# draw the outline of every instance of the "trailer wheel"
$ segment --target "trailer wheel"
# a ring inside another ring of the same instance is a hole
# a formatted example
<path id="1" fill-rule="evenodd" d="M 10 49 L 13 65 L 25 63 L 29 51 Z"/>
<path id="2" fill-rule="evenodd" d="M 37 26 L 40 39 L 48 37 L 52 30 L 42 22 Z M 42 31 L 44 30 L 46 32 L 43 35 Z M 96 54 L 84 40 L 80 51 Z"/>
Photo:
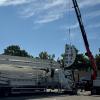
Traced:
<path id="1" fill-rule="evenodd" d="M 96 89 L 92 88 L 94 89 L 91 89 L 91 95 L 95 95 L 97 93 Z"/>
<path id="2" fill-rule="evenodd" d="M 73 95 L 77 95 L 77 89 L 76 89 L 74 90 L 73 91 Z"/>
<path id="3" fill-rule="evenodd" d="M 12 89 L 8 88 L 4 88 L 3 91 L 3 95 L 6 97 L 10 95 L 11 91 L 10 90 Z"/>
<path id="4" fill-rule="evenodd" d="M 4 94 L 5 97 L 8 97 L 10 93 L 7 91 L 5 91 Z"/>

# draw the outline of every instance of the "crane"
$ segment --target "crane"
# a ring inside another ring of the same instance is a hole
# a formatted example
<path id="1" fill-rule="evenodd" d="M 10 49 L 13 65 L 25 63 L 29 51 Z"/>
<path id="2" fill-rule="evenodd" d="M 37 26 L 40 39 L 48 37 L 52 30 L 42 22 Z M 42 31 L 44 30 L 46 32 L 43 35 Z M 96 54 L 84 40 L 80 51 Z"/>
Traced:
<path id="1" fill-rule="evenodd" d="M 82 35 L 84 42 L 87 53 L 86 53 L 89 58 L 90 61 L 92 66 L 93 71 L 91 79 L 92 78 L 94 81 L 96 79 L 97 73 L 97 69 L 95 61 L 93 56 L 90 50 L 88 41 L 86 33 L 82 19 L 80 10 L 78 4 L 76 0 L 72 0 L 76 14 L 79 24 Z"/>

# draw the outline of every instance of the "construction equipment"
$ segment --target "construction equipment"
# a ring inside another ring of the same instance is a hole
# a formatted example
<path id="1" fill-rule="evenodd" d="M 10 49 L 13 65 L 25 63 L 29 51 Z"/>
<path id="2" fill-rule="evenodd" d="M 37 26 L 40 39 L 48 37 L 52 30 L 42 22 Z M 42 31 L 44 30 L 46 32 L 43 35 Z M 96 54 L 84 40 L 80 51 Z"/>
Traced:
<path id="1" fill-rule="evenodd" d="M 86 33 L 82 20 L 81 13 L 76 0 L 72 0 L 75 10 L 76 14 L 79 24 L 82 35 L 86 49 L 87 53 L 86 53 L 90 60 L 92 66 L 93 72 L 91 76 L 92 81 L 91 94 L 96 94 L 100 93 L 100 77 L 97 76 L 97 69 L 95 61 L 93 56 L 90 50 L 88 41 Z"/>
<path id="2" fill-rule="evenodd" d="M 46 92 L 47 89 L 53 89 L 62 90 L 59 92 L 64 92 L 69 91 L 73 93 L 75 93 L 75 86 L 74 84 L 72 72 L 67 70 L 66 71 L 61 68 L 60 69 L 60 64 L 55 61 L 45 60 L 34 58 L 35 59 L 31 58 L 22 57 L 12 56 L 4 55 L 0 55 L 0 94 L 7 96 L 10 94 L 16 94 L 27 93 L 42 92 Z"/>
<path id="3" fill-rule="evenodd" d="M 88 41 L 85 29 L 83 23 L 80 10 L 79 8 L 76 0 L 72 0 L 75 10 L 76 14 L 79 24 L 82 35 L 84 42 L 87 53 L 86 53 L 90 60 L 92 67 L 93 71 L 91 79 L 92 78 L 94 81 L 96 79 L 97 73 L 97 69 L 95 61 L 93 56 L 90 50 Z"/>

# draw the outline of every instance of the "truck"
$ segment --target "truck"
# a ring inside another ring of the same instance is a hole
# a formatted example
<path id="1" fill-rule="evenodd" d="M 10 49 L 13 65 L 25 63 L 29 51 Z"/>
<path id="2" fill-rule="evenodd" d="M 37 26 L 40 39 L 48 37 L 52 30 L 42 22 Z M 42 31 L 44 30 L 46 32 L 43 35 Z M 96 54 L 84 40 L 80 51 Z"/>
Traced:
<path id="1" fill-rule="evenodd" d="M 48 89 L 58 89 L 58 92 L 64 92 L 69 91 L 74 93 L 75 92 L 75 87 L 73 79 L 73 75 L 72 75 L 71 71 L 65 70 L 61 68 L 60 67 L 59 63 L 58 63 L 54 61 L 44 60 L 32 58 L 20 57 L 4 55 L 0 55 L 0 94 L 3 95 L 7 96 L 11 94 L 31 93 L 38 92 L 47 92 Z"/>
<path id="2" fill-rule="evenodd" d="M 97 73 L 97 68 L 96 63 L 93 56 L 92 51 L 91 53 L 88 41 L 87 36 L 83 22 L 80 10 L 78 5 L 77 0 L 72 0 L 76 14 L 78 22 L 79 22 L 79 25 L 83 39 L 85 45 L 86 51 L 85 55 L 86 53 L 86 57 L 87 55 L 89 59 L 92 67 L 91 82 L 92 80 L 91 93 L 91 94 L 95 94 L 100 91 L 99 87 L 100 89 L 100 78 L 98 78 Z"/>
<path id="3" fill-rule="evenodd" d="M 97 79 L 93 80 L 93 84 L 91 90 L 91 95 L 98 94 L 100 94 L 100 77 L 96 77 L 96 78 Z"/>

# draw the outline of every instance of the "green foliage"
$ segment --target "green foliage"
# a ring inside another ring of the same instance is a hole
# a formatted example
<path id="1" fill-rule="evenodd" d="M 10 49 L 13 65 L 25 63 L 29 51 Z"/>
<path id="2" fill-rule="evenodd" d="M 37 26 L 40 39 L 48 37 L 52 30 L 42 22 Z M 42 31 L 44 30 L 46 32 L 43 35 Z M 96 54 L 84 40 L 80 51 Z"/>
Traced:
<path id="1" fill-rule="evenodd" d="M 28 57 L 33 57 L 29 55 L 25 50 L 21 50 L 19 46 L 17 45 L 12 45 L 8 46 L 5 50 L 4 48 L 4 51 L 3 55 L 8 55 L 15 56 Z"/>
<path id="2" fill-rule="evenodd" d="M 49 55 L 46 51 L 43 51 L 39 53 L 39 58 L 41 59 L 45 59 L 48 60 L 46 59 L 53 60 L 54 60 L 55 56 L 53 53 L 53 55 Z"/>
<path id="3" fill-rule="evenodd" d="M 96 61 L 97 69 L 100 70 L 100 54 L 99 54 L 97 55 L 96 55 L 95 59 Z"/>
<path id="4" fill-rule="evenodd" d="M 48 59 L 50 60 L 54 60 L 55 56 L 55 54 L 51 54 L 53 55 L 48 55 Z"/>
<path id="5" fill-rule="evenodd" d="M 42 52 L 39 54 L 39 58 L 42 59 L 48 59 L 48 53 L 46 52 Z"/>
<path id="6" fill-rule="evenodd" d="M 79 50 L 73 45 L 72 45 L 74 48 L 76 52 L 77 55 Z"/>
<path id="7" fill-rule="evenodd" d="M 92 68 L 89 60 L 85 55 L 81 54 L 77 54 L 76 57 L 74 64 L 71 66 L 73 70 L 74 69 L 75 69 L 87 71 L 91 70 L 91 68 Z"/>

